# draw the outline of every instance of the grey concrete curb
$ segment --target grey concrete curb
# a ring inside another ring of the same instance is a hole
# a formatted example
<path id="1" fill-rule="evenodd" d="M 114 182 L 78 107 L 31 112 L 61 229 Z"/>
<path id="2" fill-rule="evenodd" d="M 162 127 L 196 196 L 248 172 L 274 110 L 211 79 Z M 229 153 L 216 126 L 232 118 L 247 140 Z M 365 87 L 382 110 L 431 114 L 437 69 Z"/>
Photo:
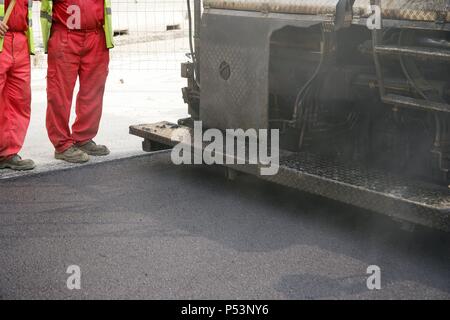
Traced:
<path id="1" fill-rule="evenodd" d="M 114 162 L 129 160 L 129 159 L 144 158 L 148 157 L 149 158 L 160 156 L 165 156 L 170 153 L 171 150 L 161 150 L 163 151 L 150 152 L 152 153 L 137 152 L 126 154 L 114 155 L 110 155 L 106 157 L 92 157 L 90 161 L 84 164 L 71 164 L 63 161 L 56 163 L 39 166 L 35 169 L 30 171 L 25 171 L 19 172 L 11 170 L 4 170 L 0 171 L 0 183 L 5 181 L 16 180 L 21 178 L 38 176 L 58 172 L 79 169 L 85 167 L 94 166 Z"/>

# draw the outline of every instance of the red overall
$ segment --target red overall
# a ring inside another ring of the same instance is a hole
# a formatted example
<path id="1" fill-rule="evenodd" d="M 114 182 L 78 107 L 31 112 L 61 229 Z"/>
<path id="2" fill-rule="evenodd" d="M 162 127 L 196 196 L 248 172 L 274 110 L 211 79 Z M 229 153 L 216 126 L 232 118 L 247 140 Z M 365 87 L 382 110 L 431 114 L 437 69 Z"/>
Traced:
<path id="1" fill-rule="evenodd" d="M 18 0 L 8 22 L 9 29 L 4 39 L 3 49 L 0 55 L 0 160 L 7 158 L 16 154 L 20 151 L 24 142 L 30 119 L 31 109 L 30 66 L 30 60 L 28 42 L 25 33 L 28 28 L 28 0 Z M 9 6 L 9 0 L 5 0 L 5 9 Z"/>
<path id="2" fill-rule="evenodd" d="M 104 0 L 60 0 L 54 2 L 53 13 L 53 23 L 48 46 L 48 60 L 47 91 L 48 101 L 46 125 L 49 137 L 57 152 L 62 153 L 76 143 L 84 143 L 94 138 L 97 134 L 102 113 L 103 98 L 109 63 L 109 51 L 106 46 L 105 34 L 103 30 L 104 16 Z M 70 5 L 77 5 L 80 9 L 80 29 L 73 30 L 74 23 L 67 25 L 70 10 L 68 10 Z M 70 131 L 69 124 L 73 93 L 77 78 L 79 78 L 80 87 L 76 101 L 76 119 Z"/>

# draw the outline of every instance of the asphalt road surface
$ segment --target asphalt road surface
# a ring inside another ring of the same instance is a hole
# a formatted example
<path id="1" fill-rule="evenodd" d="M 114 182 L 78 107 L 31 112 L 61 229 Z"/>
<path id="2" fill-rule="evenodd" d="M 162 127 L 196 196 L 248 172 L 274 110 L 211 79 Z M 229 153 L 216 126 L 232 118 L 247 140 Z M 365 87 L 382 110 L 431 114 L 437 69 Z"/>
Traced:
<path id="1" fill-rule="evenodd" d="M 225 181 L 221 168 L 188 166 L 178 167 L 171 165 L 167 156 L 159 154 L 31 176 L 0 182 L 0 297 L 4 299 L 17 298 L 48 299 L 129 299 L 133 298 L 160 299 L 391 299 L 450 298 L 450 235 L 419 227 L 413 231 L 402 229 L 400 224 L 381 215 L 363 211 L 260 181 L 253 177 L 241 176 L 235 181 Z M 378 265 L 381 271 L 381 290 L 369 290 L 366 285 L 368 265 Z M 69 276 L 66 271 L 72 264 L 81 268 L 81 290 L 68 290 L 66 283 Z"/>

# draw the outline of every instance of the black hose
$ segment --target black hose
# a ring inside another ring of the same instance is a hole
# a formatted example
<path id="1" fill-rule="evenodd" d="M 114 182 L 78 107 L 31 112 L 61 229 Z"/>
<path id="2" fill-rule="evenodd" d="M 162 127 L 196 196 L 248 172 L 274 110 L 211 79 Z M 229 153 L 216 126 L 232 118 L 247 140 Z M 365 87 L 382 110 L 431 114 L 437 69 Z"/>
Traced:
<path id="1" fill-rule="evenodd" d="M 312 76 L 305 84 L 301 89 L 297 95 L 296 100 L 294 105 L 294 109 L 292 119 L 292 123 L 296 124 L 298 120 L 298 113 L 299 105 L 300 105 L 307 90 L 313 82 L 317 77 L 322 67 L 324 59 L 325 51 L 325 37 L 323 28 L 322 27 L 322 32 L 321 53 L 320 60 Z"/>
<path id="2" fill-rule="evenodd" d="M 433 92 L 433 90 L 427 94 L 422 90 L 421 85 L 426 85 L 426 87 L 430 87 L 433 89 L 429 83 L 424 79 L 418 70 L 416 65 L 410 59 L 406 58 L 402 55 L 400 55 L 400 64 L 403 72 L 408 81 L 412 86 L 414 90 L 418 93 L 421 98 L 427 101 L 436 100 L 445 104 L 445 100 L 442 99 L 437 92 Z M 441 135 L 442 121 L 440 113 L 433 113 L 435 125 L 435 145 L 438 146 L 442 138 Z M 400 46 L 407 44 L 412 41 L 411 37 L 412 33 L 406 30 L 401 30 L 399 38 L 399 44 Z M 420 80 L 421 84 L 418 84 Z"/>
<path id="3" fill-rule="evenodd" d="M 190 0 L 187 0 L 187 7 L 189 26 L 189 44 L 191 57 L 194 64 L 194 79 L 198 87 L 200 88 L 200 84 L 198 80 L 197 67 L 197 60 L 193 44 L 193 40 L 192 23 L 192 17 Z"/>

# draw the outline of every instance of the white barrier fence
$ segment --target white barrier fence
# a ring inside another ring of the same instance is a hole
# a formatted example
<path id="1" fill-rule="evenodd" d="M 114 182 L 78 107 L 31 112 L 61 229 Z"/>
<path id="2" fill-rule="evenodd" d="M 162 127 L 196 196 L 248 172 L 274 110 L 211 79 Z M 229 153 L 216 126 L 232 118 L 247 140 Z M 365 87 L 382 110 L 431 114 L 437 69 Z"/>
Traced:
<path id="1" fill-rule="evenodd" d="M 113 25 L 116 47 L 111 53 L 112 60 L 111 68 L 122 69 L 170 69 L 179 68 L 179 62 L 184 59 L 184 53 L 188 51 L 188 31 L 187 8 L 185 0 L 112 0 Z M 34 58 L 34 67 L 46 67 L 46 58 L 43 51 L 40 23 L 40 2 L 34 2 L 33 13 L 33 24 L 38 54 Z"/>

